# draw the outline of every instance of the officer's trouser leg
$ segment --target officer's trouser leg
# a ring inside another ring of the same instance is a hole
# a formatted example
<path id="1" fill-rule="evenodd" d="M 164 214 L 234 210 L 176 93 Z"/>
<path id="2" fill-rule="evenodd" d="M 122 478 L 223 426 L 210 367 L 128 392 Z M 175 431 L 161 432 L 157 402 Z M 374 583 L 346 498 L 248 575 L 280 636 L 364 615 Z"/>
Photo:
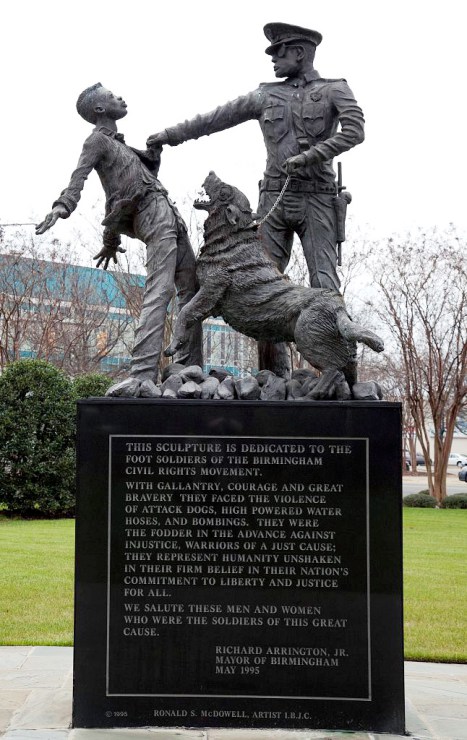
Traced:
<path id="1" fill-rule="evenodd" d="M 311 287 L 320 288 L 328 288 L 339 291 L 340 287 L 340 282 L 337 272 L 336 227 L 336 218 L 333 200 L 334 196 L 323 194 L 314 195 L 308 194 L 301 194 L 301 201 L 303 210 L 302 217 L 297 221 L 296 231 L 301 241 L 309 272 Z"/>
<path id="2" fill-rule="evenodd" d="M 260 238 L 266 250 L 281 272 L 284 272 L 289 261 L 293 242 L 293 231 L 284 222 L 280 205 L 268 218 L 266 222 L 260 227 Z M 260 370 L 269 369 L 279 376 L 289 379 L 291 371 L 291 357 L 289 345 L 285 342 L 275 343 L 258 341 L 258 365 Z M 275 202 L 279 193 L 265 191 L 261 193 L 258 209 L 258 214 L 263 217 L 270 209 Z"/>

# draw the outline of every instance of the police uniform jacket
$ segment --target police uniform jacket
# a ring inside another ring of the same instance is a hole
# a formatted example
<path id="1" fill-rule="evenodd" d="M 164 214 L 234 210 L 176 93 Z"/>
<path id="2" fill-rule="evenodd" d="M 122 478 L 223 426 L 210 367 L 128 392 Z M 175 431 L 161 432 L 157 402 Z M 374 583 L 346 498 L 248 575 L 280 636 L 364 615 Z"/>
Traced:
<path id="1" fill-rule="evenodd" d="M 199 115 L 166 130 L 169 145 L 174 145 L 227 129 L 249 120 L 257 119 L 262 130 L 267 150 L 267 162 L 264 176 L 267 189 L 277 188 L 268 186 L 277 181 L 278 189 L 286 174 L 284 164 L 287 159 L 313 148 L 318 153 L 320 161 L 302 168 L 293 176 L 323 184 L 323 193 L 334 183 L 335 175 L 332 165 L 333 158 L 364 140 L 364 117 L 345 79 L 322 79 L 316 69 L 301 79 L 291 78 L 284 81 L 261 84 L 256 90 L 227 103 L 206 114 Z"/>

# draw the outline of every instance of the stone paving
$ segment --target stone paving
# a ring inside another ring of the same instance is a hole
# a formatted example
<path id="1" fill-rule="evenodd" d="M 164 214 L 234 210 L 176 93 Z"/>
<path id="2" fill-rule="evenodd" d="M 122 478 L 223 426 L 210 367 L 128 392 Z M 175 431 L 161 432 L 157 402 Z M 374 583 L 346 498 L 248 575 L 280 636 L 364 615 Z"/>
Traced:
<path id="1" fill-rule="evenodd" d="M 0 736 L 7 740 L 244 740 L 398 740 L 402 740 L 402 736 L 360 733 L 321 731 L 259 730 L 230 730 L 220 729 L 196 730 L 147 728 L 110 730 L 70 729 L 72 693 L 72 648 L 54 647 L 0 647 Z M 405 667 L 406 689 L 406 717 L 407 731 L 413 740 L 467 740 L 467 665 L 406 662 Z"/>

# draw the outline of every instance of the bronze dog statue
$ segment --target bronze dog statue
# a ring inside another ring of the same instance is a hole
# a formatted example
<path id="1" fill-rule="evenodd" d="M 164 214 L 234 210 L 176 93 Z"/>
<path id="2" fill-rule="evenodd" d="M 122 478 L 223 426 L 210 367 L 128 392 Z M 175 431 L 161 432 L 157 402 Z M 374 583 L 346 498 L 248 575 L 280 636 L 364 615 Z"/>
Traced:
<path id="1" fill-rule="evenodd" d="M 170 356 L 183 346 L 187 330 L 194 321 L 206 319 L 210 316 L 220 316 L 237 331 L 258 340 L 295 342 L 298 350 L 311 365 L 321 371 L 322 375 L 308 397 L 313 398 L 331 398 L 339 380 L 343 380 L 342 373 L 351 389 L 356 380 L 356 354 L 357 342 L 362 342 L 378 353 L 385 349 L 382 340 L 373 332 L 353 322 L 347 313 L 343 298 L 338 292 L 295 285 L 279 271 L 267 254 L 261 243 L 248 199 L 238 189 L 223 182 L 211 171 L 203 185 L 207 198 L 194 202 L 194 207 L 209 212 L 204 227 L 204 244 L 197 263 L 197 272 L 200 288 L 196 295 L 181 311 L 177 320 L 172 341 L 165 351 L 166 356 Z"/>

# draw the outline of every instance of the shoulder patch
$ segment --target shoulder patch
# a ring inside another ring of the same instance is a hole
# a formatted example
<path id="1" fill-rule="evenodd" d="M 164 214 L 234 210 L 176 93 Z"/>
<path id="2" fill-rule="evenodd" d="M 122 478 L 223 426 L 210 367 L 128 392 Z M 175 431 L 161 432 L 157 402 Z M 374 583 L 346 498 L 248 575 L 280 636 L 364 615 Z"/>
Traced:
<path id="1" fill-rule="evenodd" d="M 281 86 L 284 83 L 280 82 L 263 82 L 259 83 L 259 85 L 260 88 L 273 88 Z"/>

